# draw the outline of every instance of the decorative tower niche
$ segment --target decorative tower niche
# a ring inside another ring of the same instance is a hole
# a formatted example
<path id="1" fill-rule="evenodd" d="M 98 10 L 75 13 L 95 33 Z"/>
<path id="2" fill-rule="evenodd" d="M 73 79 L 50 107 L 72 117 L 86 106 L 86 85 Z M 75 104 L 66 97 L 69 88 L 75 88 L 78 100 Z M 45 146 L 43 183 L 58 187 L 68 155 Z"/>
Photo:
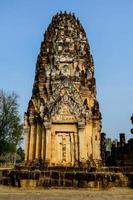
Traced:
<path id="1" fill-rule="evenodd" d="M 101 160 L 100 153 L 101 114 L 99 110 L 99 105 L 96 96 L 96 84 L 94 76 L 94 63 L 93 58 L 90 52 L 90 47 L 84 30 L 81 24 L 74 14 L 61 13 L 54 15 L 52 21 L 44 35 L 44 39 L 41 45 L 40 52 L 37 59 L 34 84 L 31 98 L 29 102 L 27 111 L 24 118 L 25 135 L 26 139 L 25 146 L 25 161 L 30 163 L 41 161 L 50 166 L 67 166 L 96 165 Z"/>

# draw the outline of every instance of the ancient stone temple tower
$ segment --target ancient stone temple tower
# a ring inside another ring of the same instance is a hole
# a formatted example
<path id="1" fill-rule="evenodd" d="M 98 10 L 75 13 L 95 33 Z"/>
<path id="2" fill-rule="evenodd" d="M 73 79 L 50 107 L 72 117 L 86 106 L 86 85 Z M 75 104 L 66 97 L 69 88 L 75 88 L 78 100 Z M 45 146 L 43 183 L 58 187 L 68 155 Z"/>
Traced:
<path id="1" fill-rule="evenodd" d="M 100 154 L 100 142 L 101 120 L 101 115 L 99 109 L 99 105 L 96 99 L 96 85 L 94 75 L 94 64 L 92 56 L 90 53 L 90 48 L 86 36 L 86 34 L 79 20 L 72 14 L 65 13 L 56 14 L 52 19 L 52 21 L 44 35 L 44 39 L 41 45 L 40 52 L 38 56 L 36 67 L 34 84 L 33 89 L 32 96 L 29 102 L 27 111 L 25 114 L 25 123 L 24 121 L 26 139 L 25 150 L 25 161 L 30 162 L 38 161 L 42 160 L 50 166 L 76 166 L 88 163 L 96 163 L 101 159 Z"/>

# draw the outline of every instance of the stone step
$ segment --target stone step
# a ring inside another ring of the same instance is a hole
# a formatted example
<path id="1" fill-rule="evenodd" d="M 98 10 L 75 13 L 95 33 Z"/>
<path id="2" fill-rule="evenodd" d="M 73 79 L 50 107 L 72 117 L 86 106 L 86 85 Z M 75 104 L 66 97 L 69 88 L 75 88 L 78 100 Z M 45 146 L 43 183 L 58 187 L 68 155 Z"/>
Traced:
<path id="1" fill-rule="evenodd" d="M 10 177 L 0 177 L 0 184 L 5 185 L 11 185 L 11 182 Z"/>

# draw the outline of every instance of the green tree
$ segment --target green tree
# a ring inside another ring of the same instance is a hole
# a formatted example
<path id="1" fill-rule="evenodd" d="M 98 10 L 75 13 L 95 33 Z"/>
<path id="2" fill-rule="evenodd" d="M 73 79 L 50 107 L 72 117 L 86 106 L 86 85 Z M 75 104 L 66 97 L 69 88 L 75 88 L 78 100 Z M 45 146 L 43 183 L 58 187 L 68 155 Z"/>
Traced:
<path id="1" fill-rule="evenodd" d="M 0 90 L 0 156 L 9 153 L 11 153 L 15 155 L 17 151 L 17 149 L 20 145 L 23 139 L 23 127 L 21 123 L 20 117 L 18 109 L 18 101 L 17 103 L 18 97 L 19 96 L 14 93 L 10 94 L 5 93 L 3 90 Z M 17 156 L 14 156 L 14 160 L 16 160 L 15 157 Z"/>

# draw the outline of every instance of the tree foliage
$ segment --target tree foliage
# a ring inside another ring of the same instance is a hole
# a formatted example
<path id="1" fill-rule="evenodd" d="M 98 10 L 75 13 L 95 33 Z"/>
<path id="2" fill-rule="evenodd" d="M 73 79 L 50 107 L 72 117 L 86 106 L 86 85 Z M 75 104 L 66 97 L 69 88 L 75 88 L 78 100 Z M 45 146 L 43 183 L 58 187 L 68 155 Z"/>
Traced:
<path id="1" fill-rule="evenodd" d="M 23 127 L 21 123 L 20 117 L 18 109 L 18 102 L 17 104 L 18 97 L 15 93 L 9 94 L 6 93 L 2 90 L 0 90 L 0 155 L 3 155 L 7 153 L 16 153 L 18 147 L 22 141 L 23 137 Z"/>

